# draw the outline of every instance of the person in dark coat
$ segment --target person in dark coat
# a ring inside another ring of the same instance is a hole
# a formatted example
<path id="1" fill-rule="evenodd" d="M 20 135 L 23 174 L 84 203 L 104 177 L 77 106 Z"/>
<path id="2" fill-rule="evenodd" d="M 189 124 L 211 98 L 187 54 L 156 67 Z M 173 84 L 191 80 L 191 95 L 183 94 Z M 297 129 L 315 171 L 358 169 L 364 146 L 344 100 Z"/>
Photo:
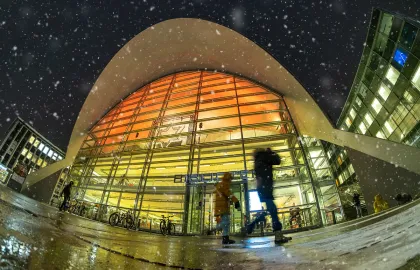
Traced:
<path id="1" fill-rule="evenodd" d="M 353 198 L 353 202 L 356 209 L 358 219 L 360 217 L 362 217 L 362 212 L 360 199 L 360 195 L 358 193 L 354 193 Z"/>
<path id="2" fill-rule="evenodd" d="M 265 203 L 267 211 L 269 212 L 272 220 L 272 224 L 273 230 L 275 234 L 275 243 L 282 243 L 287 242 L 289 238 L 284 237 L 282 233 L 282 225 L 278 217 L 277 208 L 274 202 L 273 191 L 273 165 L 279 165 L 281 161 L 279 155 L 274 152 L 269 148 L 265 149 L 258 149 L 254 151 L 254 169 L 256 176 L 256 180 L 257 190 L 259 197 L 260 201 Z M 247 225 L 246 230 L 248 234 L 252 233 L 257 223 L 261 222 L 260 218 L 265 218 L 265 215 L 261 215 L 254 220 L 254 221 Z"/>
<path id="3" fill-rule="evenodd" d="M 413 200 L 411 195 L 406 193 L 402 193 L 398 194 L 395 198 L 396 201 L 397 199 L 398 205 L 402 205 L 410 202 Z"/>
<path id="4" fill-rule="evenodd" d="M 65 210 L 65 207 L 70 198 L 71 190 L 71 189 L 73 185 L 73 181 L 70 182 L 70 183 L 65 186 L 60 194 L 60 197 L 64 195 L 64 198 L 62 203 L 59 209 L 60 211 Z"/>

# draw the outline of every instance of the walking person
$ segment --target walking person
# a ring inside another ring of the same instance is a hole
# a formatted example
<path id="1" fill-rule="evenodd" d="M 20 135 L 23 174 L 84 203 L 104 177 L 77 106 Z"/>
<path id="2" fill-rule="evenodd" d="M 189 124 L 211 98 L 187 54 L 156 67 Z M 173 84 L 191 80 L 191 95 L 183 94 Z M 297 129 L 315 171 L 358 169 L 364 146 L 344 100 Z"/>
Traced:
<path id="1" fill-rule="evenodd" d="M 279 244 L 288 242 L 291 238 L 285 237 L 282 232 L 282 225 L 278 217 L 277 208 L 274 203 L 273 188 L 273 173 L 272 169 L 273 165 L 279 165 L 281 161 L 279 155 L 275 153 L 269 148 L 265 149 L 258 149 L 254 151 L 254 170 L 256 175 L 256 179 L 257 191 L 261 202 L 265 202 L 267 210 L 270 214 L 272 221 L 272 226 L 275 236 L 275 243 Z M 246 230 L 248 234 L 252 233 L 257 223 L 263 221 L 257 218 L 254 221 L 247 225 Z"/>
<path id="2" fill-rule="evenodd" d="M 216 226 L 216 230 L 222 230 L 223 239 L 221 244 L 234 244 L 235 241 L 229 239 L 230 217 L 230 203 L 233 202 L 237 210 L 240 210 L 240 205 L 239 201 L 232 193 L 230 189 L 231 183 L 233 177 L 231 173 L 226 172 L 223 176 L 222 181 L 216 184 L 215 197 L 215 205 L 214 214 L 218 222 Z"/>
<path id="3" fill-rule="evenodd" d="M 413 200 L 411 195 L 406 193 L 399 193 L 395 198 L 395 199 L 398 203 L 398 205 L 402 205 L 410 202 Z"/>
<path id="4" fill-rule="evenodd" d="M 374 197 L 374 203 L 373 205 L 375 213 L 379 213 L 380 212 L 388 209 L 389 208 L 389 204 L 383 199 L 382 195 L 378 194 Z"/>
<path id="5" fill-rule="evenodd" d="M 71 189 L 74 183 L 72 181 L 64 187 L 60 194 L 60 197 L 64 195 L 64 198 L 62 203 L 59 209 L 60 211 L 65 210 L 67 202 L 70 200 Z"/>
<path id="6" fill-rule="evenodd" d="M 357 214 L 357 218 L 363 217 L 362 216 L 362 211 L 360 199 L 360 195 L 358 193 L 354 193 L 353 196 L 353 202 L 356 209 Z"/>

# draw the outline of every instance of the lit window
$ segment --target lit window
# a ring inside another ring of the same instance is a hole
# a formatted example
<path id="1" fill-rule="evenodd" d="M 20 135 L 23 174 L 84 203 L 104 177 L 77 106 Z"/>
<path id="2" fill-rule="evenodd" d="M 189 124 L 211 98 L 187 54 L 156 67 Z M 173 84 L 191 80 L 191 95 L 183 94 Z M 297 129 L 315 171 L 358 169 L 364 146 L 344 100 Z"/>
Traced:
<path id="1" fill-rule="evenodd" d="M 351 107 L 350 114 L 350 115 L 352 118 L 353 120 L 356 116 L 356 111 L 352 108 Z"/>
<path id="2" fill-rule="evenodd" d="M 407 91 L 405 91 L 404 96 L 405 100 L 410 103 L 414 103 L 414 99 L 412 95 Z"/>
<path id="3" fill-rule="evenodd" d="M 376 135 L 377 138 L 385 139 L 386 138 L 383 132 L 381 130 L 377 132 Z"/>
<path id="4" fill-rule="evenodd" d="M 26 156 L 26 155 L 28 151 L 28 149 L 26 148 L 24 148 L 21 153 L 22 156 Z"/>
<path id="5" fill-rule="evenodd" d="M 352 120 L 348 117 L 347 116 L 345 123 L 346 123 L 348 127 L 350 127 L 352 123 Z"/>
<path id="6" fill-rule="evenodd" d="M 362 121 L 359 126 L 359 131 L 360 129 L 361 134 L 365 134 L 367 130 L 366 126 Z"/>
<path id="7" fill-rule="evenodd" d="M 374 112 L 379 113 L 382 108 L 382 105 L 377 98 L 374 98 L 372 102 L 371 107 L 376 111 Z"/>
<path id="8" fill-rule="evenodd" d="M 51 150 L 50 150 L 47 155 L 51 158 L 53 155 L 55 153 Z"/>
<path id="9" fill-rule="evenodd" d="M 31 153 L 33 152 L 28 152 L 27 157 L 27 159 L 31 160 L 29 159 L 31 159 L 33 154 Z"/>
<path id="10" fill-rule="evenodd" d="M 396 82 L 399 76 L 399 73 L 394 67 L 390 66 L 386 74 L 386 78 L 393 84 L 391 85 L 395 85 Z"/>
<path id="11" fill-rule="evenodd" d="M 389 120 L 385 122 L 385 126 L 387 130 L 390 134 L 394 131 L 394 129 L 389 122 Z"/>
<path id="12" fill-rule="evenodd" d="M 373 118 L 370 113 L 366 113 L 365 117 L 364 118 L 366 122 L 368 125 L 369 127 L 373 122 Z"/>
<path id="13" fill-rule="evenodd" d="M 45 154 L 47 154 L 49 150 L 49 147 L 45 146 L 43 150 L 41 151 Z"/>
<path id="14" fill-rule="evenodd" d="M 41 158 L 40 157 L 37 161 L 37 165 L 40 166 L 42 165 L 43 159 Z"/>
<path id="15" fill-rule="evenodd" d="M 362 100 L 358 97 L 356 97 L 356 101 L 355 99 L 357 105 L 360 107 L 362 103 Z"/>
<path id="16" fill-rule="evenodd" d="M 414 86 L 419 90 L 420 90 L 420 64 L 417 68 L 417 69 L 414 75 L 411 80 Z"/>
<path id="17" fill-rule="evenodd" d="M 386 101 L 391 92 L 388 87 L 387 87 L 383 84 L 381 84 L 380 88 L 379 86 L 379 90 L 378 92 L 380 96 L 381 96 L 384 101 Z"/>
<path id="18" fill-rule="evenodd" d="M 341 157 L 339 156 L 338 155 L 337 160 L 337 161 L 340 166 L 343 162 Z"/>
<path id="19" fill-rule="evenodd" d="M 37 139 L 34 144 L 35 147 L 38 147 L 40 143 L 39 139 L 38 141 Z"/>
<path id="20" fill-rule="evenodd" d="M 38 149 L 42 151 L 45 146 L 43 143 L 40 143 L 38 147 Z"/>
<path id="21" fill-rule="evenodd" d="M 348 170 L 351 175 L 355 172 L 353 167 L 351 163 L 348 167 Z"/>
<path id="22" fill-rule="evenodd" d="M 62 160 L 63 159 L 62 156 L 58 156 L 58 160 Z"/>
<path id="23" fill-rule="evenodd" d="M 35 137 L 31 136 L 31 138 L 29 140 L 30 143 L 33 144 L 35 140 Z"/>

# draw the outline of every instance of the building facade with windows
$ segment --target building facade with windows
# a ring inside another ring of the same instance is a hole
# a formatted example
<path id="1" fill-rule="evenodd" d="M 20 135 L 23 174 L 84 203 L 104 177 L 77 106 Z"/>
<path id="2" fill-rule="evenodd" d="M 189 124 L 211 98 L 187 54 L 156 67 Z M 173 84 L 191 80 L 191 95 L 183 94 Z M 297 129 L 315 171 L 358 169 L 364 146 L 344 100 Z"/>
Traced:
<path id="1" fill-rule="evenodd" d="M 274 168 L 274 197 L 285 229 L 296 227 L 305 228 L 331 223 L 342 218 L 341 207 L 335 184 L 331 176 L 331 171 L 320 141 L 299 135 L 291 118 L 284 100 L 280 95 L 276 95 L 266 88 L 241 77 L 219 72 L 196 71 L 176 73 L 159 79 L 140 88 L 118 103 L 89 131 L 66 179 L 75 183 L 75 199 L 85 202 L 87 207 L 86 216 L 106 223 L 111 214 L 118 211 L 132 211 L 140 222 L 140 228 L 158 230 L 162 215 L 172 216 L 179 233 L 202 234 L 215 227 L 215 218 L 213 214 L 214 186 L 227 171 L 234 175 L 232 191 L 241 202 L 243 211 L 232 211 L 232 233 L 239 233 L 246 219 L 262 210 L 260 202 L 248 200 L 257 192 L 253 168 L 253 151 L 258 148 L 270 148 L 281 156 L 282 163 Z M 297 207 L 301 209 L 302 223 L 297 225 L 289 224 L 290 207 Z"/>
<path id="2" fill-rule="evenodd" d="M 337 124 L 340 129 L 359 134 L 405 144 L 415 147 L 419 147 L 420 93 L 420 43 L 419 22 L 401 15 L 378 9 L 374 9 L 372 15 L 364 50 L 349 96 Z M 328 152 L 331 157 L 331 162 L 345 210 L 347 205 L 346 194 L 350 199 L 350 194 L 355 190 L 367 190 L 373 188 L 360 188 L 358 173 L 364 169 L 360 168 L 356 174 L 348 152 L 345 148 L 335 146 L 327 143 Z M 389 186 L 384 178 L 393 178 L 390 176 L 365 173 L 365 184 L 374 180 L 384 180 L 383 185 Z M 407 192 L 417 192 L 400 184 L 400 191 Z M 388 194 L 388 200 L 393 203 L 392 193 L 382 191 Z M 381 188 L 376 187 L 374 192 L 380 192 Z M 396 186 L 394 195 L 399 191 Z M 370 195 L 368 200 L 373 200 Z"/>
<path id="3" fill-rule="evenodd" d="M 420 130 L 419 126 L 420 114 L 420 35 L 419 31 L 420 23 L 415 20 L 377 9 L 373 13 L 364 50 L 360 64 L 348 99 L 337 124 L 343 130 L 384 139 L 417 147 L 420 147 Z"/>
<path id="4" fill-rule="evenodd" d="M 25 174 L 29 174 L 63 159 L 64 155 L 64 152 L 53 144 L 22 119 L 18 117 L 10 126 L 5 135 L 0 146 L 0 163 L 4 172 L 1 179 L 4 184 L 13 185 L 13 179 L 10 179 L 11 173 L 17 166 L 24 166 Z"/>

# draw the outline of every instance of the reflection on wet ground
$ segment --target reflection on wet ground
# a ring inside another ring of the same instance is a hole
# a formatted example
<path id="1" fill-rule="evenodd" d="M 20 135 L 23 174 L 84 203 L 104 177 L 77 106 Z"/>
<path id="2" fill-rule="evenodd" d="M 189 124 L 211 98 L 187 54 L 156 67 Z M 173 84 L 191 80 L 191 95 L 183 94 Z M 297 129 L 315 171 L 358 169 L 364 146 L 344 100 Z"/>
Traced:
<path id="1" fill-rule="evenodd" d="M 61 212 L 0 186 L 0 269 L 160 269 L 164 268 L 215 269 L 333 269 L 396 269 L 420 252 L 417 248 L 420 244 L 420 205 L 413 206 L 403 213 L 397 212 L 390 217 L 384 216 L 370 217 L 341 225 L 295 234 L 292 242 L 282 246 L 274 246 L 272 237 L 262 237 L 246 239 L 236 239 L 239 243 L 226 248 L 221 246 L 220 240 L 212 237 L 166 237 L 161 235 L 130 231 L 121 228 L 117 228 Z M 418 258 L 409 262 L 404 269 L 410 269 L 408 265 L 418 265 Z M 405 257 L 393 257 L 392 253 L 404 252 Z"/>

